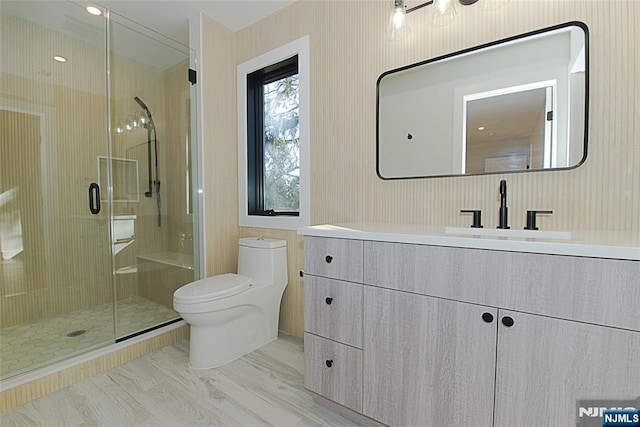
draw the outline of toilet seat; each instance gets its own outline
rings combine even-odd
[[[228,273],[199,280],[186,285],[178,289],[174,294],[174,303],[185,304],[191,304],[204,303],[232,296],[245,291],[252,285],[252,278],[232,273]]]

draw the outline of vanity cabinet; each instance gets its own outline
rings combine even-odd
[[[575,425],[579,400],[629,400],[640,396],[640,272],[639,261],[510,252],[401,243],[353,240],[352,248],[362,246],[362,261],[355,259],[352,264],[362,269],[362,282],[321,276],[313,273],[339,274],[322,270],[323,252],[335,245],[345,245],[344,239],[305,237],[305,266],[305,376],[307,388],[390,426],[472,426]],[[320,368],[323,362],[347,349],[357,353],[339,356],[357,372],[341,373],[341,387],[354,387],[348,398],[328,386],[333,380]],[[324,296],[345,291],[353,309],[332,311],[321,305]],[[328,340],[329,353],[317,353],[317,340]],[[352,326],[362,333],[360,344]]]
[[[628,400],[640,395],[640,333],[470,304],[367,286],[365,290],[364,345],[365,363],[363,367],[363,414],[390,426],[562,426],[575,425],[578,399],[611,399]]]
[[[355,240],[316,238],[305,238],[304,311],[305,330],[304,339],[305,367],[305,387],[331,400],[358,412],[362,412],[362,366],[363,362],[362,343],[363,326],[362,322],[363,302],[363,242]]]

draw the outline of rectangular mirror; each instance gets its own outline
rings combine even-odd
[[[577,168],[587,157],[588,50],[586,24],[571,22],[483,45],[386,72],[379,77],[377,86],[377,172],[381,179],[414,178]]]

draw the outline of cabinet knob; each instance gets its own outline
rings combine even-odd
[[[331,368],[333,363],[333,360],[326,360],[325,363],[327,367]]]
[[[514,319],[508,316],[506,316],[502,318],[502,324],[507,327],[512,327],[514,324]]]
[[[333,259],[333,257],[329,255],[328,254],[325,258],[326,263],[331,263]]]
[[[492,323],[494,319],[494,317],[491,313],[487,312],[486,312],[482,314],[482,319],[487,323]]]
[[[327,297],[326,296],[325,301],[327,305],[331,305],[332,304],[333,298],[331,297]]]

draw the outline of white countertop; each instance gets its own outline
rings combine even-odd
[[[571,231],[571,239],[566,240],[562,239],[536,238],[535,231],[530,232],[532,237],[516,237],[456,234],[445,232],[445,227],[403,224],[355,222],[351,223],[316,225],[298,229],[298,235],[310,236],[353,239],[430,245],[521,252],[632,260],[640,261],[640,235],[628,232],[594,231]]]

